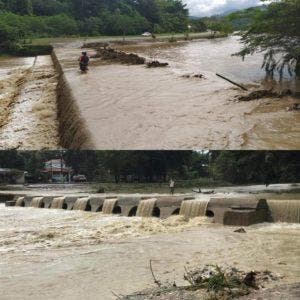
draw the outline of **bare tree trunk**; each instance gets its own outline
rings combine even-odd
[[[300,57],[297,61],[295,71],[297,77],[300,77]]]

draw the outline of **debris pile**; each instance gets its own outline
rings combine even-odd
[[[170,64],[166,63],[162,63],[158,61],[149,61],[151,62],[147,62],[147,67],[150,68],[165,67],[166,67]]]
[[[181,76],[184,78],[188,78],[187,79],[191,78],[195,78],[204,79],[205,78],[203,74],[186,74]]]
[[[289,90],[285,90],[280,93],[273,91],[272,89],[270,90],[262,89],[264,90],[259,90],[253,91],[246,95],[240,96],[238,96],[238,100],[241,101],[249,101],[272,97],[273,98],[281,98],[292,94],[293,93]]]
[[[101,48],[107,48],[109,45],[109,43],[105,42],[92,42],[88,43],[82,44],[84,45],[80,48],[90,48],[94,49]]]
[[[287,108],[287,111],[299,111],[300,109],[300,103],[295,103],[291,105]]]
[[[158,287],[154,289],[149,289],[129,296],[121,297],[119,299],[128,300],[153,299],[173,299],[171,300],[193,299],[201,295],[201,299],[205,299],[209,296],[209,299],[236,299],[242,296],[247,295],[256,290],[264,287],[264,283],[277,280],[279,278],[268,271],[258,272],[257,271],[243,272],[235,268],[222,269],[218,266],[212,265],[207,265],[203,268],[196,268],[189,270],[186,267],[186,272],[184,275],[184,280],[190,284],[186,286],[177,286],[176,282],[163,284],[154,277]]]
[[[97,53],[94,57],[96,58],[100,58],[104,60],[109,60],[121,63],[133,65],[138,65],[145,64],[146,60],[144,58],[132,53],[128,54],[122,51],[120,51],[110,48],[97,48]]]

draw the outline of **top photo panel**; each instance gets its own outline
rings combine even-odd
[[[249,0],[94,0],[0,0],[0,150],[14,149],[21,150],[71,149],[86,150],[203,150],[300,150],[300,0],[269,1]]]

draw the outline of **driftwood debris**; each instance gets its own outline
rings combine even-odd
[[[248,91],[249,90],[245,87],[225,77],[224,76],[217,73],[216,74],[217,76],[233,84],[234,85],[235,85],[244,90],[244,91]]]
[[[96,53],[95,58],[100,58],[104,60],[108,60],[115,61],[120,63],[134,65],[138,65],[145,64],[146,59],[135,54],[131,53],[130,54],[110,48],[98,48],[97,51],[97,55]]]
[[[162,63],[158,61],[149,61],[151,62],[147,62],[147,67],[150,68],[165,67],[166,67],[170,64],[166,63]]]
[[[158,288],[159,287],[161,286],[161,282],[155,277],[152,266],[152,260],[150,260],[149,265],[152,276],[155,284],[157,284]]]
[[[291,105],[287,108],[287,111],[299,111],[300,109],[300,103],[295,103]]]
[[[94,49],[99,48],[107,48],[109,45],[109,43],[105,42],[91,42],[89,43],[84,43],[82,47],[80,48],[96,48]]]
[[[203,74],[187,74],[180,76],[183,78],[188,78],[186,79],[191,78],[195,78],[204,79],[205,78]]]
[[[285,90],[280,93],[276,92],[271,89],[272,90],[261,89],[263,90],[257,90],[253,91],[246,95],[240,96],[238,98],[239,101],[249,101],[256,100],[264,98],[280,98],[291,95],[293,93],[289,90]]]

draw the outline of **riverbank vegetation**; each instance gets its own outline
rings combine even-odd
[[[68,166],[72,167],[74,174],[84,174],[89,181],[94,181],[146,183],[164,183],[171,177],[175,178],[182,188],[190,185],[197,186],[197,181],[199,185],[212,186],[217,182],[236,184],[271,183],[295,183],[300,181],[300,161],[299,152],[263,151],[220,151],[204,152],[182,151],[79,151],[51,151],[33,152],[1,151],[0,156],[0,168],[14,168],[27,171],[32,181],[37,182],[43,178],[44,161],[63,158]]]
[[[101,0],[97,1],[91,0],[51,0],[47,1],[41,0],[0,0],[0,51],[16,52],[25,39],[45,37],[80,36],[119,35],[139,35],[146,31],[158,33],[171,32],[186,32],[188,21],[188,11],[183,3],[179,0],[139,0],[135,1],[129,0]]]
[[[300,1],[289,0],[275,2],[270,4],[267,9],[261,11],[255,16],[254,21],[244,35],[243,34],[242,40],[245,46],[238,54],[243,57],[250,55],[256,52],[264,52],[264,58],[263,67],[272,78],[277,71],[282,79],[285,68],[291,75],[293,72],[298,76],[300,76],[300,20]]]

